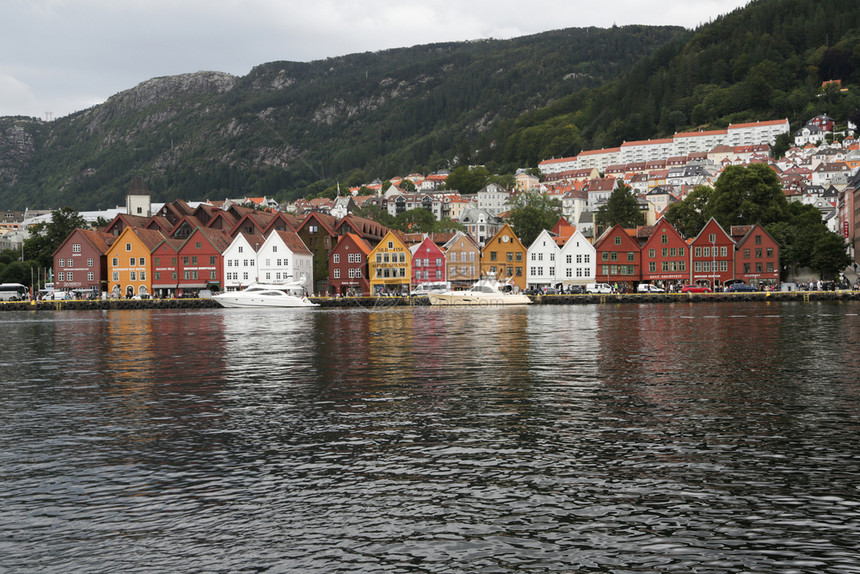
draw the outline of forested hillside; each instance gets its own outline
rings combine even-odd
[[[636,65],[630,73],[596,89],[580,91],[535,112],[525,114],[512,125],[503,125],[491,136],[497,145],[482,144],[483,158],[505,165],[522,164],[533,165],[542,159],[574,155],[582,150],[616,146],[624,142],[672,135],[676,131],[717,128],[744,121],[788,118],[794,130],[819,113],[827,113],[840,122],[857,115],[860,108],[860,2],[853,0],[758,0],[697,30],[693,35],[678,37]],[[841,79],[841,88],[834,84],[822,89],[822,82]]]
[[[596,87],[630,69],[639,59],[686,32],[681,28],[632,26],[607,30],[593,28],[561,30],[512,40],[441,44],[352,55],[309,63],[277,62],[260,65],[243,78],[209,72],[149,80],[93,108],[49,123],[27,118],[0,118],[0,205],[5,208],[72,206],[82,210],[122,203],[132,175],[143,175],[157,200],[216,198],[265,195],[287,200],[335,184],[349,185],[417,170],[426,171],[449,166],[453,160],[468,161],[481,137],[497,125],[585,88]]]

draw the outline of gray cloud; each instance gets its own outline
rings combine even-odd
[[[19,115],[56,118],[98,104],[114,94],[153,77],[212,69],[244,76],[255,65],[278,60],[308,61],[352,53],[439,42],[514,37],[560,28],[635,24],[678,25],[693,28],[746,4],[748,0],[615,0],[603,3],[581,0],[536,0],[526,3],[510,0],[474,0],[464,3],[441,0],[316,0],[302,2],[297,0],[11,0],[0,5],[0,16],[6,25],[0,39],[0,116]]]

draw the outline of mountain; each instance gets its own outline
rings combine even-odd
[[[288,200],[335,184],[348,185],[417,170],[428,171],[448,166],[455,157],[467,162],[477,141],[499,125],[582,89],[599,86],[629,70],[641,58],[687,32],[681,28],[630,26],[606,30],[594,28],[560,30],[516,39],[438,44],[352,55],[308,63],[276,62],[260,65],[243,77],[207,72],[152,79],[108,99],[104,104],[47,123],[33,118],[0,118],[0,204],[5,208],[72,206],[79,210],[121,204],[132,176],[143,175],[156,201],[268,195]]]
[[[787,117],[795,130],[817,114],[826,113],[841,123],[860,118],[860,4],[854,0],[759,0],[722,17],[687,36],[680,35],[636,64],[629,73],[598,88],[582,90],[559,99],[542,109],[526,113],[502,133],[493,134],[494,139],[505,143],[503,151],[491,155],[496,163],[533,165],[542,159],[574,155],[582,150],[616,146],[623,142],[670,136],[677,131],[724,128],[730,123]]]

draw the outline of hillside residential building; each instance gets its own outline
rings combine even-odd
[[[464,211],[459,221],[466,229],[466,232],[476,240],[479,246],[483,247],[489,239],[495,235],[501,228],[503,224],[501,219],[486,210],[474,208],[469,208]]]

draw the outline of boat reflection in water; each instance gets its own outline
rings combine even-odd
[[[315,307],[319,305],[312,302],[306,296],[304,283],[300,281],[272,284],[254,284],[241,291],[230,291],[222,293],[213,297],[215,301],[224,307],[233,308],[258,307]]]
[[[515,286],[508,282],[499,282],[493,273],[477,282],[470,288],[462,291],[446,291],[442,293],[427,293],[431,305],[468,305],[489,306],[530,304],[532,300],[524,294],[514,292]]]

